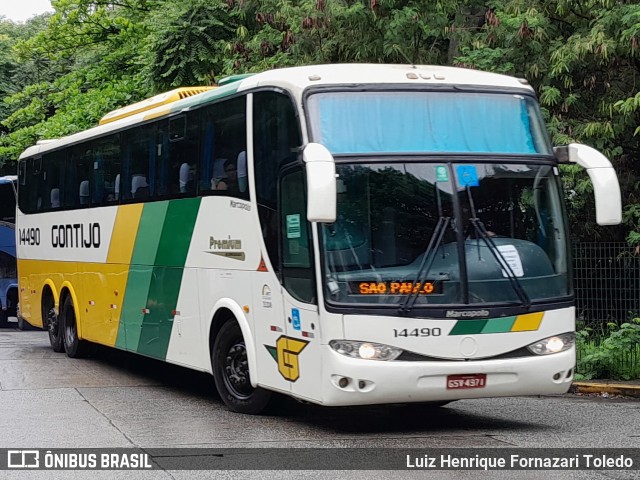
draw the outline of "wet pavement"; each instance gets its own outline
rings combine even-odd
[[[629,447],[640,448],[640,403],[638,399],[564,396],[465,400],[437,409],[403,405],[364,407],[332,408],[301,404],[286,398],[268,415],[248,416],[229,412],[218,398],[210,376],[142,357],[101,347],[91,359],[73,359],[51,350],[46,332],[0,329],[0,400],[5,412],[0,417],[0,448],[98,448],[121,447],[154,448],[162,447],[225,448],[232,447],[285,448],[308,447],[498,448],[527,447],[584,448]],[[248,472],[153,471],[144,473],[144,478],[245,478]],[[637,478],[637,472],[568,472],[544,472],[548,478]],[[88,472],[0,472],[0,478],[86,478]],[[391,477],[424,478],[427,472],[353,472],[348,472],[348,478]],[[540,472],[488,472],[491,478],[540,478]],[[141,472],[91,472],[92,478],[140,478]],[[297,478],[300,472],[251,472],[250,478]],[[477,478],[477,472],[440,472],[433,478]],[[336,473],[317,471],[306,475],[319,478],[336,478]]]

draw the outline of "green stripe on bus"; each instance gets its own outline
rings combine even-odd
[[[149,266],[132,265],[129,270],[126,293],[122,309],[121,320],[119,326],[119,330],[116,342],[116,347],[132,351],[137,351],[140,334],[144,316],[142,309],[146,302],[153,272],[153,268]]]
[[[146,203],[143,208],[130,263],[129,273],[122,310],[122,314],[116,346],[131,351],[137,351],[144,317],[142,309],[146,307],[151,283],[154,265],[169,202]]]
[[[515,316],[501,318],[489,319],[484,327],[481,332],[482,334],[495,333],[504,333],[510,331],[516,319]]]
[[[164,221],[164,226],[158,247],[155,262],[155,266],[169,266],[184,267],[194,228],[200,204],[200,198],[191,198],[171,201],[167,210]],[[205,243],[208,246],[208,237]]]
[[[200,204],[199,198],[170,201],[167,210],[155,260],[155,265],[148,292],[147,304],[148,312],[144,317],[137,349],[139,353],[165,360],[173,326],[173,320],[182,281],[183,271],[192,237]]]
[[[169,204],[170,203],[165,201],[145,204],[143,210],[139,226],[131,262],[132,265],[144,265],[151,266],[155,265],[157,253]]]
[[[477,320],[458,320],[456,324],[448,335],[461,335],[476,334],[481,333],[486,324],[488,320],[485,319],[481,320]]]

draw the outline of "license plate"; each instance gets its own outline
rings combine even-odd
[[[484,388],[486,384],[486,374],[469,374],[467,375],[451,375],[447,376],[447,389],[461,389],[480,388]]]

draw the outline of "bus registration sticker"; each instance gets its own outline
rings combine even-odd
[[[469,374],[465,375],[447,375],[447,389],[461,389],[480,388],[484,388],[486,384],[486,374]]]

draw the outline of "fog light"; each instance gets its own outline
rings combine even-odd
[[[347,387],[349,383],[349,379],[345,377],[343,377],[339,379],[338,384],[340,388],[345,388]]]
[[[379,360],[386,361],[396,359],[403,351],[398,348],[378,343],[346,340],[333,340],[329,342],[330,347],[342,355],[352,358],[356,358],[370,360]]]
[[[539,355],[545,355],[557,353],[567,350],[575,345],[575,333],[566,333],[565,334],[557,335],[546,338],[528,346],[527,348],[533,353]]]

